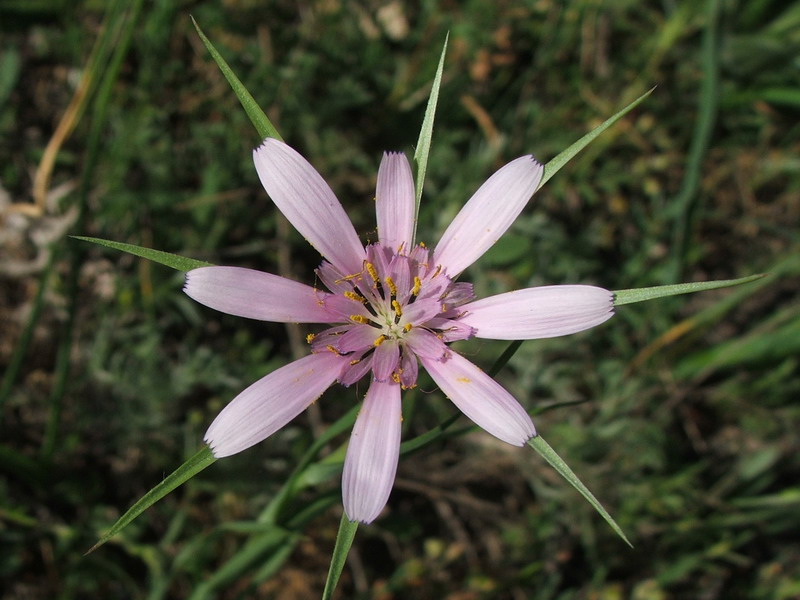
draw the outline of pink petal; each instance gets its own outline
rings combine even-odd
[[[211,448],[214,456],[218,458],[233,455],[263,440],[285,425],[317,399],[337,378],[347,360],[333,353],[324,352],[317,354],[312,354],[291,363],[271,373],[248,387],[229,403],[216,418],[206,432],[205,441]]]
[[[405,155],[401,153],[384,153],[378,172],[376,191],[376,210],[379,240],[382,245],[396,251],[403,247],[406,252],[411,250],[414,223],[415,201],[415,194],[414,183],[409,163]]]
[[[415,353],[406,349],[404,349],[401,360],[400,369],[400,381],[405,390],[416,385],[418,374],[418,361]]]
[[[352,358],[352,355],[347,356],[350,360],[343,370],[339,380],[341,384],[347,387],[358,381],[366,375],[371,369],[374,356],[371,354],[365,357]]]
[[[299,232],[326,258],[342,273],[355,274],[362,270],[365,253],[351,222],[330,188],[309,162],[287,144],[268,137],[254,152],[254,163],[263,186],[279,209]]]
[[[372,366],[375,381],[381,382],[389,380],[394,372],[399,368],[400,358],[400,351],[398,342],[392,339],[388,339],[375,348]]]
[[[438,317],[429,320],[424,326],[437,330],[437,336],[444,342],[451,342],[459,340],[468,339],[475,335],[475,330],[471,327],[455,319]]]
[[[532,437],[536,435],[534,426],[528,414],[516,400],[500,385],[471,362],[454,352],[450,352],[445,360],[439,361],[419,356],[420,360],[438,386],[463,413],[478,425],[494,436],[513,445],[522,446]]]
[[[406,305],[403,309],[403,322],[408,323],[417,324],[424,323],[440,314],[441,312],[441,303],[438,299],[430,298],[423,298],[419,297],[414,303]]]
[[[376,519],[386,504],[394,482],[398,462],[401,433],[401,401],[400,386],[393,382],[373,382],[370,386],[352,432],[345,459],[342,483],[344,508],[349,520],[369,523]]]
[[[352,315],[360,315],[369,318],[370,314],[363,303],[338,294],[333,294],[325,297],[324,304],[324,308],[331,317],[331,322],[338,321],[349,321]]]
[[[374,343],[380,335],[380,330],[365,324],[358,324],[350,327],[348,331],[341,335],[336,346],[337,350],[344,353],[359,351],[363,352],[374,346]]]
[[[459,310],[465,313],[457,320],[475,329],[475,336],[483,338],[513,340],[547,338],[575,333],[599,325],[613,316],[613,293],[601,288],[583,285],[561,285],[528,288],[488,297],[462,306]]]
[[[448,348],[438,336],[425,328],[415,327],[410,330],[406,335],[404,339],[406,346],[415,354],[436,360],[440,359],[448,352]]]
[[[477,191],[457,215],[444,233],[434,252],[434,263],[444,267],[448,276],[452,279],[476,260],[492,246],[508,229],[520,213],[536,190],[543,173],[543,167],[531,155],[518,158],[504,166],[489,178]]]
[[[201,304],[228,314],[266,321],[279,322],[327,323],[335,321],[337,316],[323,306],[324,300],[331,295],[298,282],[260,271],[236,267],[209,266],[191,270],[186,274],[185,293]]]

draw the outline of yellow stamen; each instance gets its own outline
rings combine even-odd
[[[366,303],[366,299],[359,294],[355,292],[351,291],[345,291],[344,296],[354,301],[362,303]]]
[[[403,327],[403,329],[406,333],[412,329],[412,324],[410,323],[406,323]]]
[[[350,366],[353,366],[359,363],[360,361],[360,359],[356,360],[351,360],[349,363]]]
[[[368,320],[367,318],[361,315],[350,315],[350,320],[356,323],[361,324],[365,324],[369,321]]]
[[[438,264],[435,272],[432,277],[433,278],[437,277],[440,273],[442,269],[442,266]]]
[[[309,333],[306,337],[306,342],[310,345],[315,338],[316,336],[316,334],[312,333]]]
[[[387,339],[385,335],[380,335],[373,343],[374,346],[377,347],[379,346]]]
[[[389,289],[392,296],[396,296],[397,294],[397,288],[391,277],[386,276],[385,281]]]
[[[402,310],[400,305],[398,301],[397,300],[393,300],[392,302],[392,306],[395,312],[398,317],[402,315]]]
[[[369,262],[365,262],[365,267],[374,282],[378,283],[379,282],[379,278],[376,270],[374,266]]]
[[[421,287],[421,281],[419,277],[415,275],[414,280],[414,285],[411,292],[413,296],[417,296],[419,294]]]
[[[422,248],[426,248],[426,244],[424,242],[420,242],[418,245]]]
[[[398,384],[402,383],[401,382],[400,380],[400,376],[399,372],[393,372],[391,376],[394,382]]]
[[[326,348],[329,351],[333,353],[338,356],[340,355],[340,354],[336,348],[335,348],[331,345],[327,345]]]

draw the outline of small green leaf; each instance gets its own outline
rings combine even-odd
[[[582,137],[547,163],[544,167],[544,172],[539,187],[540,188],[568,162],[602,133],[612,125],[638,105],[653,92],[654,88],[652,88],[637,99]]]
[[[90,237],[82,236],[69,236],[75,239],[89,242],[131,254],[162,264],[177,270],[186,272],[196,268],[208,266],[214,266],[210,263],[157,250],[142,247],[130,244]]]
[[[204,447],[160,483],[153,488],[131,507],[99,540],[95,545],[86,552],[87,555],[104,544],[138,517],[141,513],[188,480],[217,460],[213,455],[210,448]]]
[[[227,80],[256,129],[262,140],[266,138],[274,138],[283,141],[281,136],[252,96],[202,31],[192,16],[192,21],[198,34],[214,60]]]
[[[595,497],[578,478],[570,468],[552,448],[541,436],[537,436],[528,441],[528,445],[535,450],[587,500],[612,528],[629,546],[633,547],[621,529],[614,520]]]
[[[449,36],[449,32],[445,40],[432,86],[414,156],[415,174],[415,202],[414,233],[412,237],[412,242],[416,235],[416,228],[430,148],[435,114],[443,72],[444,62]]]
[[[332,557],[329,571],[323,593],[323,600],[330,600],[332,597],[344,566],[350,548],[353,542],[358,526],[358,522],[351,522],[343,512]]]
[[[619,306],[659,298],[728,287],[744,284],[762,278],[766,274],[757,274],[737,279],[702,282],[686,283],[651,287],[614,291],[614,305]]]

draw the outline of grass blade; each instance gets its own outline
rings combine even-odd
[[[671,279],[680,279],[686,264],[689,238],[692,230],[693,215],[696,211],[697,192],[700,185],[703,162],[708,151],[717,117],[720,91],[719,54],[719,25],[722,3],[718,0],[708,0],[706,12],[707,23],[703,31],[702,46],[702,58],[703,72],[700,81],[700,94],[697,119],[693,128],[693,135],[681,188],[673,203],[675,211],[675,221],[673,227],[671,264],[667,276]]]
[[[192,21],[199,36],[230,85],[248,116],[258,132],[261,140],[268,138],[274,138],[282,141],[282,138],[276,129],[252,96],[203,32],[192,16]]]
[[[416,235],[416,229],[424,182],[431,143],[435,114],[441,83],[445,56],[449,37],[449,33],[445,40],[440,57],[426,109],[414,156],[415,180],[415,205],[414,228],[412,239],[412,245]]]
[[[153,488],[131,507],[85,554],[89,554],[104,544],[138,517],[141,513],[178,487],[207,467],[214,463],[216,459],[213,455],[210,448],[204,447],[160,483]]]
[[[735,286],[754,281],[765,276],[764,274],[757,274],[737,279],[687,283],[623,290],[614,291],[614,305],[618,306],[665,297]]]
[[[544,172],[539,187],[540,188],[565,165],[576,155],[607,129],[638,105],[653,92],[655,88],[652,88],[594,129],[582,137],[548,162],[544,167]]]
[[[612,528],[629,546],[633,547],[624,533],[614,520],[590,491],[586,487],[563,460],[541,436],[537,436],[528,441],[528,445],[535,450],[586,499]]]
[[[82,236],[70,236],[76,239],[89,242],[131,254],[165,265],[180,271],[188,271],[196,268],[208,266],[214,266],[210,263],[157,250],[147,248],[130,244],[90,237]]]
[[[351,522],[343,512],[332,557],[329,571],[323,593],[323,600],[330,600],[332,597],[344,566],[348,554],[356,533],[358,526],[358,522]]]

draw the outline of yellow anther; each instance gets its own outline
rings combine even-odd
[[[426,248],[426,244],[424,242],[420,242],[418,245],[422,248]]]
[[[351,360],[349,363],[350,366],[353,366],[357,364],[362,361],[359,359],[357,360]]]
[[[309,333],[306,337],[306,341],[309,345],[310,344],[312,343],[316,336],[317,335],[313,333]]]
[[[364,316],[355,314],[356,315],[350,315],[350,320],[356,323],[360,324],[364,324],[368,323],[368,319]]]
[[[421,281],[419,277],[415,275],[414,280],[414,285],[411,291],[411,292],[413,296],[417,296],[419,294],[421,287]]]
[[[391,374],[392,381],[393,380],[395,383],[400,384],[401,383],[400,378],[400,374],[399,372],[395,372]]]
[[[397,294],[397,288],[391,277],[386,276],[385,281],[389,289],[392,296],[396,296]]]
[[[331,345],[327,345],[326,348],[329,351],[333,353],[338,356],[340,355],[339,351],[333,346]]]
[[[440,273],[442,269],[442,266],[438,264],[436,270],[432,276],[432,278],[433,278],[437,277]]]
[[[344,296],[352,300],[357,302],[364,303],[366,302],[366,299],[357,293],[352,291],[345,291]]]
[[[392,306],[395,312],[398,317],[402,315],[402,309],[398,301],[397,300],[393,300],[392,302]]]
[[[365,267],[374,282],[378,283],[379,282],[379,278],[376,270],[373,264],[369,262],[365,262]]]
[[[379,346],[387,339],[385,335],[380,335],[373,343],[374,346],[377,347]]]
[[[410,323],[406,323],[403,327],[403,329],[406,333],[412,329],[412,324]]]

